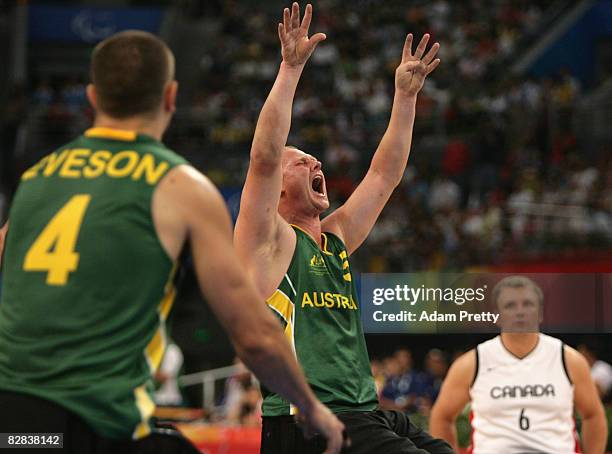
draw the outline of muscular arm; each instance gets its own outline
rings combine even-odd
[[[206,299],[228,333],[239,355],[245,363],[266,385],[297,405],[307,408],[315,398],[305,382],[279,324],[266,306],[251,282],[245,276],[233,251],[231,235],[231,221],[221,196],[211,183],[202,175],[190,168],[183,168],[166,177],[159,189],[170,192],[173,200],[182,200],[177,214],[184,222],[187,236],[190,240],[198,280]]]
[[[333,439],[329,442],[333,452],[341,446],[340,424],[317,400],[308,385],[279,324],[240,265],[232,246],[231,221],[221,195],[208,179],[191,167],[179,166],[171,171],[158,186],[153,198],[153,217],[160,240],[171,258],[176,258],[185,239],[190,239],[196,272],[201,289],[215,314],[227,332],[239,356],[265,385],[296,405],[307,418],[309,425],[318,422],[323,424],[317,428]]]
[[[428,53],[424,55],[429,35],[423,37],[413,57],[412,54],[412,35],[408,35],[404,47],[402,61],[396,71],[395,92],[391,115],[388,127],[376,151],[367,174],[346,203],[323,221],[322,230],[334,232],[343,239],[347,247],[349,254],[356,250],[366,238],[395,188],[401,181],[407,162],[411,145],[417,95],[423,84],[426,76],[439,64],[439,60],[434,58],[439,46],[436,42]]]
[[[574,385],[574,399],[575,407],[582,418],[582,446],[584,454],[602,454],[605,450],[608,431],[604,410],[595,385],[591,377],[589,367],[585,358],[577,351],[571,347],[565,346],[564,351],[567,368],[571,380]]]
[[[460,452],[459,449],[455,421],[458,415],[469,401],[469,390],[476,372],[476,354],[475,350],[471,350],[457,359],[452,365],[444,381],[439,395],[432,409],[430,420],[430,432],[432,436],[446,440],[456,452]]]
[[[271,91],[263,107],[258,120],[251,150],[249,167],[240,205],[240,212],[235,231],[236,241],[240,251],[254,252],[265,246],[272,246],[278,236],[280,226],[288,227],[278,214],[278,204],[280,199],[282,180],[281,158],[290,128],[292,104],[295,92],[303,67],[290,67],[283,62]],[[248,262],[248,255],[240,254],[242,259]]]
[[[292,105],[296,89],[305,64],[319,42],[325,39],[325,35],[319,32],[308,39],[308,31],[312,16],[312,6],[308,4],[302,23],[300,24],[298,4],[294,2],[291,12],[286,8],[283,13],[283,23],[279,24],[278,33],[281,42],[283,59],[275,82],[264,104],[257,123],[250,155],[250,162],[246,180],[241,199],[240,211],[235,230],[236,249],[240,258],[250,270],[262,268],[262,264],[276,258],[279,251],[292,252],[295,239],[293,231],[278,213],[278,206],[281,194],[282,180],[282,155],[290,129]],[[258,288],[268,296],[279,282],[268,282],[262,278],[257,280]]]

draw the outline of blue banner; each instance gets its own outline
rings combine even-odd
[[[596,53],[598,42],[612,37],[612,0],[600,0],[594,4],[579,17],[575,21],[568,29],[553,41],[535,61],[529,70],[532,75],[539,77],[557,75],[562,68],[569,68],[572,74],[578,78],[584,86],[590,85],[594,80],[596,65]]]
[[[31,41],[58,42],[77,42],[94,44],[117,32],[129,29],[136,29],[158,34],[163,16],[163,9],[150,7],[144,8],[100,8],[92,7],[82,8],[71,6],[45,5],[31,5],[29,9],[29,37]]]

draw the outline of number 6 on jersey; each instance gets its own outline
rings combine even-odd
[[[525,409],[526,408],[522,408],[519,417],[519,425],[520,429],[524,431],[529,430],[530,426],[530,423],[529,418],[524,415]]]
[[[74,196],[56,213],[33,243],[26,254],[23,269],[27,271],[48,271],[46,281],[47,285],[61,286],[67,283],[69,273],[77,270],[80,255],[74,250],[85,212],[91,199],[89,194],[80,194]]]

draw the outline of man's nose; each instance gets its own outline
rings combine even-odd
[[[313,168],[316,172],[316,170],[320,170],[322,167],[322,165],[320,161],[316,160],[314,160],[314,164]]]

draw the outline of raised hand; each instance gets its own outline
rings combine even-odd
[[[289,8],[285,8],[283,12],[283,23],[279,23],[278,28],[278,32],[282,47],[282,52],[283,62],[290,67],[298,67],[304,65],[316,47],[318,43],[326,39],[326,35],[322,33],[317,33],[308,39],[308,32],[312,17],[312,4],[307,4],[303,19],[300,25],[300,9],[298,3],[294,2],[290,12]]]
[[[396,91],[409,96],[416,96],[423,86],[426,77],[437,67],[440,62],[438,58],[434,59],[439,49],[439,43],[434,43],[425,55],[425,52],[430,36],[429,34],[425,34],[418,45],[414,54],[412,54],[412,50],[413,34],[408,34],[405,41],[402,56],[402,60],[395,73],[395,85]]]

